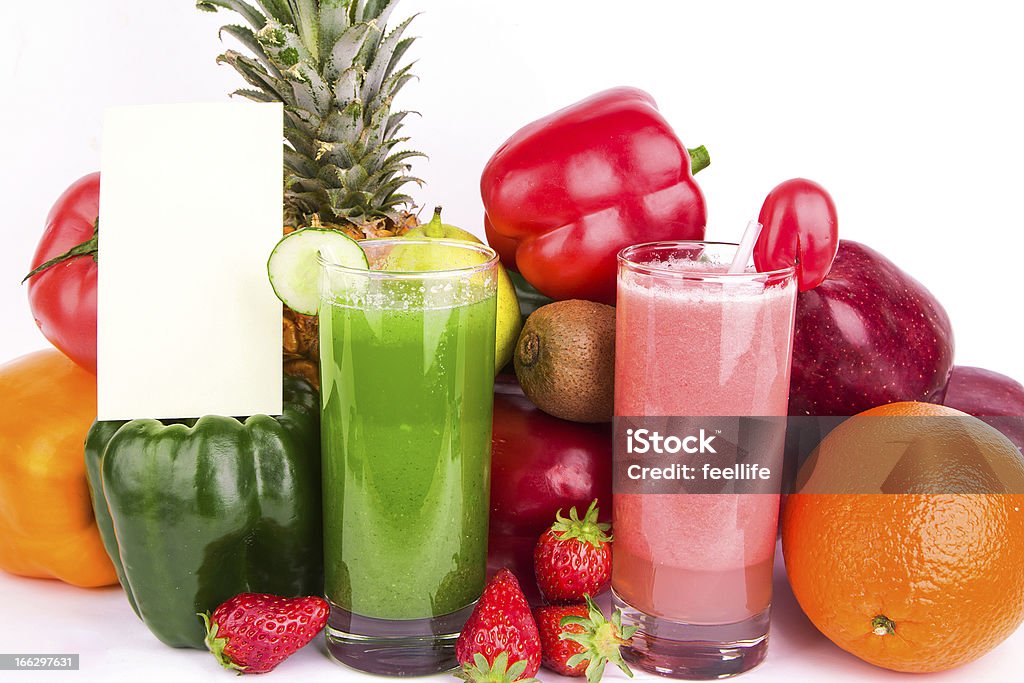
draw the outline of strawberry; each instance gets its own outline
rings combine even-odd
[[[628,644],[637,627],[633,626],[623,627],[621,623],[621,611],[615,610],[611,620],[607,620],[588,594],[585,604],[540,607],[535,612],[542,645],[542,659],[544,666],[562,675],[577,677],[586,676],[589,683],[600,681],[607,662],[612,662],[631,678],[632,674],[621,655],[620,646]]]
[[[491,579],[463,629],[456,643],[456,657],[463,670],[456,674],[464,680],[476,683],[511,683],[515,681],[532,681],[540,666],[541,653],[539,633],[528,604],[514,575],[507,569],[501,569]]]
[[[576,655],[585,652],[583,646],[573,641],[562,639],[561,634],[566,633],[576,634],[584,632],[580,625],[561,626],[561,620],[567,616],[587,617],[589,612],[586,604],[546,606],[535,609],[534,614],[541,640],[542,656],[542,664],[547,668],[562,675],[575,677],[583,676],[586,668],[586,662],[580,662],[570,667],[567,662]]]
[[[483,654],[478,653],[474,654],[474,665],[465,665],[461,671],[455,674],[457,678],[474,683],[505,683],[509,681],[515,681],[519,683],[541,683],[538,679],[531,677],[523,677],[527,666],[527,660],[521,659],[508,668],[508,652],[500,652],[495,659],[493,665],[489,663]]]
[[[320,597],[285,598],[268,594],[242,593],[221,604],[212,613],[200,614],[206,628],[206,645],[223,667],[245,673],[268,673],[285,659],[310,642],[325,626],[329,613],[329,604]]]
[[[575,507],[571,509],[569,519],[563,517],[560,509],[556,515],[556,522],[539,539],[534,552],[534,564],[539,589],[544,600],[551,604],[577,604],[584,601],[584,595],[597,595],[606,590],[611,578],[611,547],[612,537],[607,534],[610,525],[598,522],[597,500],[595,498],[581,521]]]

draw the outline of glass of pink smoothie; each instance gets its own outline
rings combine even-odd
[[[755,488],[728,485],[720,492],[686,483],[634,481],[616,487],[613,499],[615,545],[612,588],[616,604],[624,611],[624,621],[640,627],[624,656],[642,669],[675,678],[714,679],[742,673],[759,664],[767,650],[773,562],[776,539],[797,285],[793,268],[761,273],[751,267],[739,273],[727,272],[738,245],[695,242],[661,242],[628,247],[618,255],[617,326],[615,370],[616,482],[627,463],[619,449],[626,423],[648,427],[683,423],[698,426],[705,420],[721,442],[729,437],[716,427],[735,419],[757,418],[779,433],[753,447],[749,456],[776,474]],[[698,477],[705,460],[700,453],[663,457],[693,467]]]

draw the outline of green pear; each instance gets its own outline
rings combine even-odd
[[[496,374],[511,361],[522,326],[522,319],[515,287],[506,269],[499,262],[498,267],[496,331],[495,366]],[[458,240],[482,244],[482,240],[470,232],[452,225],[444,224],[441,219],[442,208],[439,206],[434,208],[434,214],[431,221],[411,229],[403,236],[409,238],[438,238]]]

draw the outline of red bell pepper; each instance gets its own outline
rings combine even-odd
[[[518,131],[500,147],[485,167],[481,180],[487,238],[507,266],[515,269],[540,292],[555,299],[581,298],[614,305],[617,251],[632,244],[660,240],[703,239],[706,220],[705,200],[691,173],[701,170],[709,161],[703,146],[688,152],[658,110],[651,95],[636,88],[615,88],[595,95],[530,124]]]

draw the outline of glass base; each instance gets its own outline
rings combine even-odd
[[[631,646],[622,649],[623,657],[631,666],[666,677],[693,680],[707,680],[727,678],[749,671],[762,662],[767,652],[770,608],[742,622],[717,625],[687,624],[649,615],[631,606],[613,593],[613,606],[622,611],[624,625],[634,625],[638,627]]]
[[[431,675],[456,669],[455,643],[462,628],[472,612],[474,604],[450,614],[432,618],[409,620],[379,619],[357,615],[331,602],[331,611],[325,632],[327,648],[331,658],[354,669],[373,674],[398,677]]]

